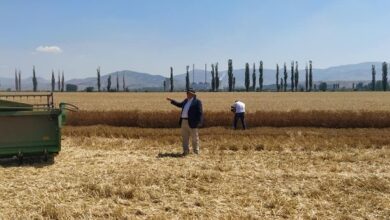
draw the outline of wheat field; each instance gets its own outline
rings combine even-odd
[[[285,93],[267,92],[232,92],[234,93],[222,92],[218,93],[198,92],[198,98],[202,100],[205,111],[230,111],[230,107],[235,100],[239,99],[246,103],[247,112],[262,111],[284,111],[299,110],[303,111],[318,110],[330,110],[334,111],[343,110],[359,111],[363,110],[368,111],[386,111],[390,110],[390,92],[319,92],[307,93],[303,92],[293,93],[289,92]],[[102,110],[106,111],[113,110],[128,110],[151,111],[169,111],[175,108],[164,98],[169,97],[179,100],[183,100],[186,96],[184,92],[166,93],[149,93],[141,92],[139,93],[55,93],[54,99],[56,103],[63,102],[67,102],[75,104],[82,110]]]
[[[168,96],[178,99],[185,98],[183,93],[55,93],[55,102],[64,101],[78,105],[82,110],[77,116],[70,115],[69,123],[77,126],[64,126],[63,131],[62,150],[53,162],[46,163],[37,158],[27,159],[20,167],[14,159],[0,159],[0,219],[230,219],[387,219],[390,214],[390,142],[389,113],[390,101],[388,93],[200,93],[207,119],[216,122],[200,130],[201,154],[181,157],[181,144],[180,131],[176,125],[179,114],[164,98]],[[235,99],[242,99],[247,103],[248,119],[261,125],[245,131],[228,128],[231,122],[230,106]],[[147,128],[156,125],[156,119],[160,120],[157,125],[169,123],[169,128]],[[373,124],[384,125],[382,129],[370,128]],[[295,120],[301,124],[297,127],[290,123]],[[315,128],[315,122],[321,125],[328,128]],[[100,125],[108,121],[111,126]],[[360,129],[361,124],[363,117],[365,125]],[[357,125],[352,129],[347,127]]]
[[[55,159],[55,163],[47,164],[33,160],[25,162],[23,166],[17,166],[16,161],[2,161],[0,169],[0,219],[186,219],[190,218],[227,219],[387,219],[390,214],[390,129],[337,129],[295,128],[258,128],[247,131],[234,131],[223,128],[209,128],[201,130],[201,156],[179,157],[180,149],[179,129],[149,129],[95,126],[91,127],[66,127],[64,131],[63,150]]]

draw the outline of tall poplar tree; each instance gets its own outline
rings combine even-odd
[[[277,92],[281,91],[280,90],[279,83],[279,66],[277,63],[276,68],[276,84]]]
[[[101,90],[101,78],[100,67],[98,67],[97,70],[97,82],[98,92],[102,91]]]
[[[285,86],[283,80],[282,76],[280,79],[281,86],[280,84],[280,87],[283,92]]]
[[[19,70],[19,74],[18,81],[19,79],[18,85],[19,83],[18,87],[19,91],[22,91],[21,80],[21,70]]]
[[[216,86],[215,84],[216,91],[219,91],[220,81],[218,67],[218,61],[215,66],[215,82]]]
[[[298,62],[299,61],[296,61],[295,70],[294,77],[295,87],[295,91],[298,91],[299,77]]]
[[[228,62],[228,84],[229,92],[232,92],[233,90],[233,68],[232,59],[229,59]]]
[[[37,90],[38,84],[36,76],[35,67],[34,65],[33,68],[33,76],[32,80],[33,84],[33,91],[36,92]]]
[[[260,91],[263,91],[263,80],[264,82],[263,77],[263,61],[260,61],[259,70],[259,87]]]
[[[119,75],[117,72],[116,81],[116,91],[119,92]]]
[[[55,88],[55,83],[54,70],[52,70],[51,85],[51,92],[54,92]]]
[[[58,91],[61,91],[61,82],[60,71],[58,71],[58,82],[57,83],[58,87]]]
[[[371,87],[372,91],[375,91],[376,80],[375,76],[376,78],[376,74],[375,65],[372,65],[372,84],[371,82],[372,86],[372,89]]]
[[[125,75],[123,72],[122,83],[123,91],[126,91],[126,84],[125,79]],[[165,81],[164,82],[165,84]],[[165,92],[165,89],[164,90]]]
[[[246,63],[245,70],[245,87],[247,92],[249,91],[250,83],[250,75],[249,71],[250,73],[249,67],[249,63]]]
[[[17,71],[17,69],[15,69],[15,91],[19,91],[18,85],[19,83]]]
[[[287,90],[287,80],[288,76],[286,63],[284,63],[284,78],[283,91],[286,92]]]
[[[215,74],[214,73],[215,69],[214,64],[211,64],[211,79],[212,77],[211,81],[212,91],[215,91],[215,87],[216,89],[215,84],[216,86],[215,81]]]
[[[294,84],[295,86],[294,79],[295,79],[294,74],[294,61],[292,61],[291,64],[291,92],[294,92]]]
[[[65,90],[65,82],[64,75],[64,71],[62,71],[62,75],[61,86],[61,92],[64,92]]]
[[[170,67],[170,92],[173,92],[174,88],[173,73],[173,67]]]
[[[309,77],[308,70],[308,66],[306,62],[305,73],[305,91],[307,92],[309,87],[309,83],[308,78]]]
[[[253,63],[253,67],[252,80],[252,90],[255,91],[256,91],[256,70],[255,63]]]
[[[383,91],[387,91],[387,87],[388,81],[387,77],[388,73],[388,66],[387,62],[383,62],[382,65],[382,83]]]
[[[309,91],[312,91],[313,85],[313,77],[312,66],[312,62],[310,59],[309,64]]]
[[[109,75],[107,81],[107,91],[109,92],[111,89],[111,75]]]

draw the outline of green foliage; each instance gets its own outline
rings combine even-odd
[[[87,92],[93,92],[94,91],[94,87],[86,87],[85,90]]]
[[[51,91],[54,92],[55,88],[55,83],[54,70],[52,70],[51,86]]]
[[[287,90],[287,80],[288,76],[286,63],[284,63],[284,80],[283,89],[285,93]]]
[[[215,71],[214,73],[215,69],[214,64],[211,64],[211,69],[212,67],[211,72],[211,77],[212,77],[211,81],[212,91],[215,91],[216,87],[215,78],[215,73],[214,75]]]
[[[170,67],[170,92],[173,92],[174,88],[173,73],[173,69],[174,68]]]
[[[294,74],[294,61],[292,61],[291,64],[291,79],[290,77],[291,81],[291,92],[295,91],[294,90],[294,84],[295,86],[294,79],[295,79]]]
[[[73,84],[66,84],[66,91],[69,92],[76,92],[78,90],[78,86]]]
[[[16,68],[15,70],[15,91],[19,91],[19,87],[18,89],[19,85],[18,82],[19,82]]]
[[[61,92],[64,92],[65,86],[64,73],[63,71],[62,74],[61,87]]]
[[[233,68],[232,59],[229,59],[228,62],[228,84],[229,92],[233,91]]]
[[[111,75],[109,75],[107,81],[107,91],[110,91],[111,89]]]
[[[309,91],[312,91],[313,85],[313,77],[312,66],[312,62],[310,59],[309,64]]]
[[[58,71],[58,80],[57,84],[58,88],[58,91],[61,91],[61,82],[60,71]]]
[[[372,65],[372,74],[371,89],[373,91],[375,91],[376,74],[375,65]]]
[[[220,82],[219,74],[218,69],[218,63],[216,63],[215,68],[215,83],[216,85],[215,86],[217,92],[219,90]]]
[[[255,63],[253,63],[253,67],[252,80],[252,90],[255,91],[256,91],[256,72]]]
[[[387,77],[388,73],[388,66],[386,62],[383,62],[382,65],[382,85],[383,91],[387,91],[388,85],[387,87],[388,83],[387,83],[388,81]]]
[[[126,91],[127,87],[126,86],[125,78],[125,74],[123,74],[122,81],[122,85],[123,91]]]
[[[116,81],[116,91],[119,91],[119,76],[117,72]]]
[[[309,73],[307,64],[306,63],[305,72],[305,91],[308,91],[309,87]]]
[[[276,68],[276,86],[278,93],[280,89],[279,82],[279,66],[277,63]]]
[[[33,68],[33,76],[32,80],[33,84],[33,91],[36,92],[37,90],[38,84],[36,76],[35,67],[34,65]]]
[[[18,88],[20,92],[22,90],[21,85],[21,70],[19,70],[18,84]]]
[[[100,67],[98,67],[97,70],[97,82],[98,92],[102,91],[101,90],[101,78],[100,71]]]
[[[295,68],[294,79],[295,87],[295,91],[298,91],[299,77],[298,62],[296,62]]]
[[[249,74],[250,76],[249,71],[249,65],[250,64],[246,63],[245,70],[245,88],[247,92],[249,91],[250,81]]]
[[[319,86],[319,90],[322,91],[326,91],[327,89],[327,83],[325,82],[321,82]]]
[[[263,80],[264,82],[263,77],[263,61],[260,61],[259,70],[259,87],[260,91],[263,91]]]

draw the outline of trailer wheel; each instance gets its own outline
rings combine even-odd
[[[43,158],[45,162],[47,162],[49,157],[48,154],[48,152],[46,148],[44,151],[44,158]]]
[[[17,156],[18,161],[19,165],[22,165],[23,163],[23,153],[19,151],[18,155]]]

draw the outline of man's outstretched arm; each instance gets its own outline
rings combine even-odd
[[[183,106],[183,103],[185,102],[177,102],[177,101],[172,99],[168,97],[169,98],[165,98],[169,101],[170,101],[171,104],[176,106],[180,108],[184,107]]]

